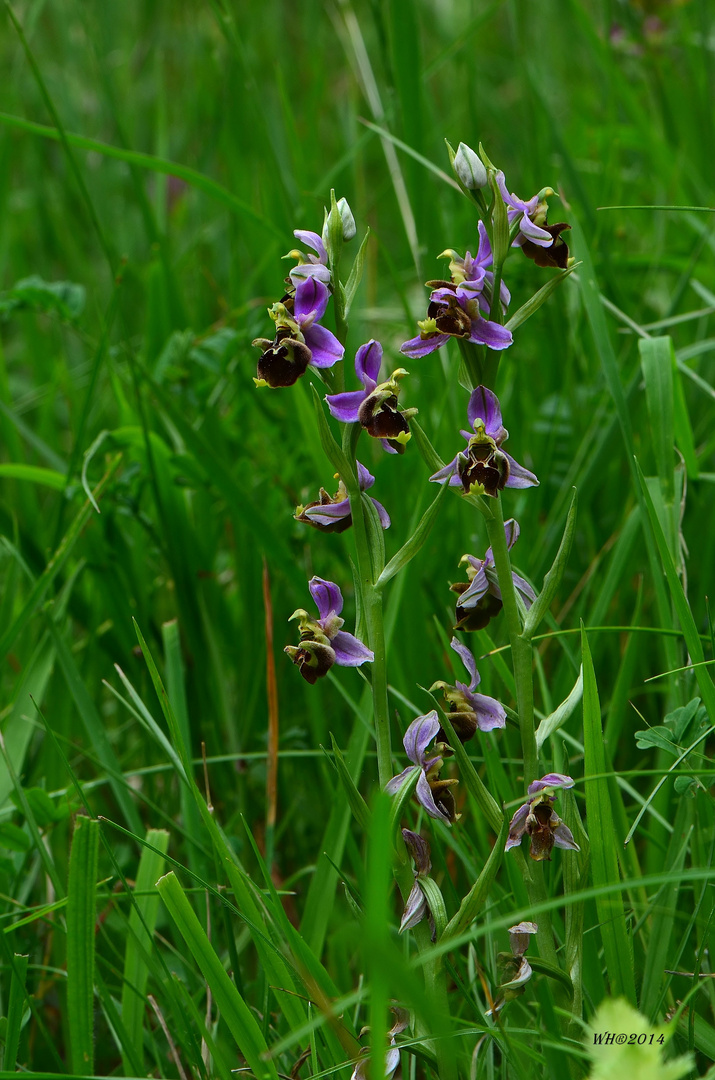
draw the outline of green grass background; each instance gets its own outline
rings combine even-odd
[[[321,955],[336,995],[352,993],[364,968],[353,897],[367,896],[362,838],[323,746],[369,747],[360,787],[367,798],[375,784],[360,672],[347,671],[309,688],[280,651],[295,639],[287,616],[309,603],[306,581],[313,573],[341,583],[352,629],[351,537],[308,533],[290,515],[334,481],[314,430],[307,379],[289,391],[255,391],[253,338],[270,332],[265,307],[280,297],[294,228],[319,230],[331,187],[350,201],[360,231],[372,230],[365,275],[351,319],[347,356],[372,335],[381,339],[392,367],[425,308],[424,280],[442,275],[441,250],[475,248],[476,220],[466,201],[418,158],[447,169],[444,141],[482,144],[522,198],[553,185],[551,221],[569,220],[580,269],[524,327],[501,363],[498,388],[513,455],[538,473],[540,488],[508,494],[507,509],[522,525],[515,564],[539,586],[556,552],[574,485],[580,494],[574,548],[538,654],[537,708],[546,715],[571,691],[580,665],[579,621],[587,626],[605,731],[616,849],[628,887],[623,900],[641,1011],[657,1020],[694,982],[662,971],[708,972],[713,832],[707,756],[685,763],[703,782],[692,798],[664,783],[625,851],[621,842],[673,755],[636,745],[633,735],[703,693],[689,673],[645,680],[688,663],[670,591],[644,544],[630,456],[653,478],[652,490],[705,653],[713,657],[707,604],[715,555],[713,392],[715,276],[712,214],[601,208],[628,205],[712,206],[714,34],[711,4],[500,0],[261,3],[225,0],[111,3],[32,0],[3,13],[0,139],[0,427],[1,639],[0,886],[2,1001],[19,1063],[40,1070],[113,1073],[177,1076],[177,1061],[199,1076],[238,1067],[230,1005],[216,990],[206,1021],[205,974],[151,889],[163,862],[147,863],[135,905],[125,888],[140,876],[138,834],[164,828],[152,846],[176,861],[194,912],[253,1012],[254,1022],[286,1073],[306,1045],[313,1074],[348,1059],[327,1035],[287,1037],[299,1027],[256,954],[254,929],[202,887],[227,884],[222,858],[233,851],[249,878],[263,885],[257,851],[267,852],[288,913]],[[429,700],[417,686],[451,678],[449,582],[462,579],[458,559],[487,545],[471,507],[449,498],[428,542],[387,597],[395,740]],[[403,394],[443,459],[453,457],[467,397],[456,383],[457,356],[443,351],[413,363]],[[434,493],[414,441],[400,459],[359,447],[394,524],[386,536],[388,558],[403,543]],[[451,916],[490,852],[493,836],[465,796],[462,824],[434,845],[433,858]],[[494,958],[507,936],[488,927],[451,959],[456,1011],[464,1028],[484,1027],[481,969],[494,986]],[[270,574],[280,715],[277,823],[266,828],[266,649],[263,560]],[[648,404],[637,339],[670,332],[677,356],[675,421]],[[499,802],[521,798],[518,739],[511,730],[469,747]],[[31,275],[84,287],[82,313],[12,306],[12,288]],[[713,982],[704,979],[678,1037],[706,1068],[715,1047]],[[593,900],[584,902],[583,1002],[589,1014],[609,987]],[[509,1038],[480,1057],[480,1076],[560,1069],[547,1040],[522,1063]],[[205,742],[211,801],[224,835],[213,835],[180,775],[182,745],[198,761]],[[502,874],[484,911],[507,925],[526,895],[513,869]],[[548,1025],[547,978],[511,1008],[514,1031]],[[549,276],[514,251],[504,273],[517,307]],[[584,776],[581,707],[553,749],[562,771]],[[482,689],[512,703],[503,652],[481,662]],[[83,827],[75,866],[68,861],[74,814],[83,804],[124,829]],[[168,689],[173,719],[164,715],[132,623],[134,619]],[[267,898],[268,952],[290,939],[277,901]],[[80,476],[84,461],[90,488],[106,476],[98,514],[86,506]],[[478,656],[507,641],[499,621],[475,638]],[[158,1004],[132,1013],[129,969]],[[323,857],[330,813],[336,832],[340,879]],[[549,866],[549,892],[563,892],[566,856]],[[77,898],[95,886],[99,928]],[[612,388],[615,372],[631,431],[624,434]],[[365,1003],[348,1006],[356,1031],[366,1021]],[[375,967],[374,978],[396,996],[389,971]],[[672,453],[673,439],[688,459],[688,478]],[[666,873],[667,883],[636,884],[639,876]],[[165,1014],[175,1052],[156,1017]],[[219,1045],[202,1059],[201,1038]]]

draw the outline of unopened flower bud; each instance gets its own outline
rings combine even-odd
[[[353,239],[356,234],[356,227],[354,217],[347,201],[344,197],[336,202],[334,191],[331,191],[331,208],[325,211],[322,239],[332,265],[336,263],[339,257],[343,242]]]
[[[341,219],[342,225],[343,240],[347,242],[353,239],[356,234],[356,224],[350,207],[346,199],[343,197],[339,199],[337,204]]]
[[[453,163],[453,169],[458,179],[467,189],[472,190],[484,187],[487,183],[487,173],[484,165],[477,154],[466,143],[460,142]]]

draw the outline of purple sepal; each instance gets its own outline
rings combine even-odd
[[[536,595],[533,589],[526,580],[514,572],[512,572],[512,577],[514,585],[520,594],[526,608],[528,610],[536,599]]]
[[[475,658],[467,646],[463,644],[454,636],[450,643],[450,647],[458,654],[470,676],[469,691],[473,691],[480,681],[480,676],[477,670]]]
[[[407,756],[415,764],[425,768],[425,751],[437,734],[441,725],[436,710],[432,710],[430,713],[416,718],[409,726],[404,736],[403,743]]]
[[[480,731],[486,731],[504,728],[506,724],[506,713],[501,703],[489,696],[467,692],[467,696],[477,716],[477,725]],[[457,689],[461,688],[462,684],[457,683]]]
[[[371,500],[377,512],[382,528],[387,530],[391,525],[391,520],[389,515],[385,508],[378,500],[371,498]]]
[[[342,422],[347,423],[353,423],[358,421],[358,414],[359,408],[365,398],[364,391],[353,391],[331,395],[326,395],[326,401],[332,416]]]
[[[428,913],[428,907],[425,896],[417,881],[415,881],[405,906],[398,933],[402,933],[406,930],[414,927],[425,918]]]
[[[575,841],[571,831],[562,820],[553,830],[554,846],[568,850],[580,850],[579,846]]]
[[[512,457],[507,452],[502,450],[509,464],[509,477],[505,486],[511,488],[522,489],[531,486],[539,486],[539,480],[534,474],[521,465]]]
[[[320,368],[330,367],[343,358],[344,348],[332,332],[319,324],[315,323],[303,331],[305,342],[312,354],[310,362],[313,366]]]
[[[432,794],[432,790],[426,777],[424,772],[421,773],[416,786],[416,792],[418,800],[429,816],[445,822],[449,827],[451,824],[449,816],[440,809],[437,805]]]
[[[449,336],[444,334],[436,333],[434,335],[424,338],[420,335],[404,343],[400,348],[400,352],[411,358],[419,358],[430,354],[438,349],[447,341]]]
[[[321,237],[315,232],[304,230],[294,230],[293,235],[302,243],[316,252],[319,257],[321,263],[327,264],[327,253]]]
[[[367,661],[374,662],[374,653],[355,637],[349,633],[339,630],[331,639],[331,645],[335,653],[336,663],[342,666],[359,666]]]
[[[529,814],[530,806],[528,801],[516,811],[511,820],[509,827],[509,833],[504,850],[507,851],[514,847],[519,845],[525,833],[527,819]]]
[[[552,773],[546,775],[540,780],[536,780],[531,783],[528,788],[528,792],[531,797],[546,788],[558,788],[569,789],[575,786],[575,781],[569,776],[562,774]]]
[[[390,779],[385,785],[384,791],[390,795],[395,795],[402,787],[409,777],[413,775],[420,766],[410,765],[398,775]]]
[[[468,401],[467,413],[469,425],[473,430],[475,420],[480,419],[484,422],[486,433],[499,444],[509,436],[502,423],[502,415],[499,402],[495,394],[485,386],[480,385],[473,390]]]
[[[313,576],[308,583],[310,592],[318,608],[320,619],[325,620],[330,614],[339,615],[342,610],[343,602],[341,590],[335,583]]]
[[[473,323],[469,341],[484,344],[496,351],[508,348],[513,342],[512,333],[502,325],[478,317]]]
[[[335,521],[346,517],[351,513],[350,509],[349,498],[336,503],[331,503],[310,507],[306,507],[303,512],[305,517],[321,525],[332,525]]]
[[[329,291],[324,283],[313,277],[300,281],[296,288],[294,302],[294,315],[298,324],[312,316],[313,321],[320,319],[326,310],[329,298]]]
[[[377,385],[383,352],[382,345],[376,339],[372,339],[358,348],[355,358],[355,368],[357,376],[365,388],[373,389]]]
[[[431,869],[430,846],[428,842],[419,834],[407,829],[402,828],[402,833],[403,839],[416,866],[416,870],[419,875],[428,875]]]
[[[521,218],[520,227],[520,232],[529,240],[538,246],[545,247],[550,247],[553,243],[553,236],[547,231],[534,224],[526,214]]]
[[[331,273],[328,267],[318,262],[312,263],[302,263],[298,264],[290,271],[289,276],[294,286],[298,286],[301,282],[310,278],[314,278],[327,286],[330,282],[331,278]]]

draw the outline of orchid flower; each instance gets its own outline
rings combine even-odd
[[[394,795],[414,772],[419,773],[415,790],[418,801],[430,816],[449,825],[457,819],[455,804],[450,788],[459,781],[455,779],[439,780],[438,776],[443,764],[443,757],[439,754],[433,756],[427,755],[427,748],[437,735],[441,727],[437,712],[433,709],[430,713],[416,718],[409,726],[404,736],[403,743],[407,756],[413,764],[389,781],[384,788],[388,794]]]
[[[286,646],[284,650],[298,667],[303,678],[311,684],[326,675],[334,663],[343,666],[358,666],[374,660],[374,653],[355,637],[341,629],[345,621],[339,617],[343,606],[343,599],[339,587],[330,581],[314,576],[307,584],[318,609],[319,619],[312,618],[304,609],[297,609],[289,619],[298,619],[301,634],[299,646]]]
[[[291,386],[304,374],[309,365],[318,368],[330,368],[344,356],[344,349],[336,337],[319,322],[326,310],[330,294],[325,284],[317,277],[309,277],[298,282],[294,296],[287,296],[268,310],[276,325],[276,334],[273,341],[263,338],[254,339],[253,345],[263,350],[258,362],[257,377],[253,379],[257,387],[268,386],[274,388]]]
[[[352,516],[348,494],[343,481],[339,480],[337,494],[331,498],[321,486],[319,500],[296,508],[295,518],[299,521],[305,522],[324,532],[341,533],[352,525]],[[356,461],[360,491],[365,492],[374,485],[375,479],[360,462]],[[389,515],[382,504],[370,496],[370,499],[376,510],[383,529],[389,528],[391,523]]]
[[[505,850],[518,846],[526,833],[530,838],[530,857],[537,861],[550,860],[553,847],[571,850],[580,850],[570,830],[554,811],[552,807],[556,799],[555,790],[572,788],[575,782],[571,777],[561,774],[552,773],[546,775],[540,780],[533,781],[528,788],[529,800],[518,809],[511,820]]]
[[[451,590],[458,594],[455,629],[470,631],[483,629],[493,617],[501,611],[502,599],[496,571],[492,548],[488,547],[483,560],[467,554],[463,556],[459,563],[466,563],[468,583],[456,583],[450,586]],[[537,597],[527,581],[512,570],[512,578],[517,594],[528,609]],[[510,551],[516,542],[520,532],[518,523],[513,519],[509,519],[504,524],[507,547]]]
[[[461,486],[465,494],[477,493],[496,497],[498,491],[505,487],[524,488],[540,484],[536,476],[519,463],[501,448],[508,437],[508,431],[503,427],[500,404],[495,394],[487,388],[480,385],[473,390],[469,399],[467,411],[468,421],[475,434],[463,430],[459,433],[468,440],[465,450],[458,453],[451,462],[430,477],[430,481],[440,483],[448,482],[450,486]]]
[[[430,688],[430,692],[438,688],[443,690],[446,703],[445,711],[457,735],[462,743],[471,739],[477,730],[486,731],[505,727],[506,715],[504,708],[495,698],[473,692],[480,681],[473,653],[454,636],[451,642],[451,648],[460,656],[470,676],[469,686],[458,681],[453,685],[438,680]],[[445,741],[444,732],[440,731],[437,737],[438,742]]]
[[[380,439],[383,447],[389,453],[403,453],[405,445],[410,438],[408,419],[416,413],[417,409],[401,410],[398,406],[399,385],[397,381],[409,373],[404,369],[398,368],[386,382],[378,383],[383,351],[382,346],[378,341],[371,339],[357,350],[355,361],[356,374],[364,389],[325,396],[332,416],[344,423],[359,423],[372,437]]]

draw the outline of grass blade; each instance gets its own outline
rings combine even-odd
[[[590,838],[590,850],[594,887],[612,887],[620,882],[613,818],[606,775],[607,770],[597,684],[586,633],[582,628],[584,739],[585,795]],[[626,927],[622,896],[596,896],[596,905],[612,997],[623,995],[635,1006],[636,997],[631,944]]]
[[[99,821],[80,814],[77,819],[70,851],[66,916],[67,924],[67,1019],[69,1034],[71,1068],[76,1074],[90,1076],[94,1073],[94,999],[95,929],[95,897],[98,866]]]
[[[157,889],[192,956],[198,965],[210,989],[223,1019],[230,1031],[254,1076],[259,1080],[278,1080],[278,1076],[262,1032],[251,1011],[242,999],[213,948],[173,871],[157,881]]]
[[[158,852],[168,851],[169,834],[166,830],[149,829],[145,840],[155,848],[143,847],[135,883],[136,905],[131,909],[125,954],[121,1017],[128,1039],[143,1068],[143,1024],[146,1001],[146,990],[149,971],[145,957],[151,948],[153,934],[159,910],[159,894],[151,895],[154,884],[163,871],[166,862]],[[132,1070],[125,1056],[124,1066],[127,1076]]]

